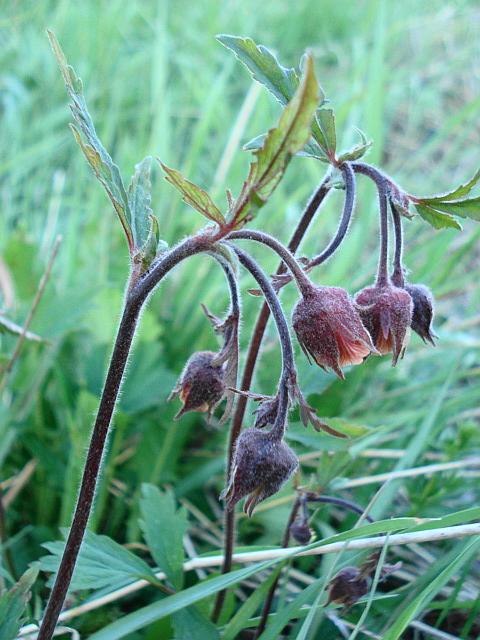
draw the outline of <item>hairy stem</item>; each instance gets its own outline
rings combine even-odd
[[[134,286],[128,289],[123,312],[108,370],[86,458],[80,489],[72,522],[61,561],[40,628],[37,640],[51,640],[71,581],[80,548],[91,511],[110,425],[141,308],[148,296],[164,276],[175,266],[184,259],[199,252],[208,250],[211,240],[206,236],[199,235],[189,238],[164,255]]]
[[[282,369],[278,388],[279,406],[275,422],[270,432],[275,439],[281,439],[284,434],[289,398],[289,389],[290,383],[296,376],[293,349],[287,321],[277,296],[267,276],[251,256],[236,246],[231,246],[241,263],[251,274],[261,288],[276,324],[281,345],[282,355]]]
[[[240,389],[248,392],[250,389],[257,360],[270,314],[269,306],[264,302],[256,322],[247,353]],[[292,253],[296,252],[315,214],[325,199],[330,190],[328,183],[330,178],[328,173],[318,188],[314,191],[290,240],[288,248]],[[222,573],[227,573],[231,571],[234,542],[235,522],[235,510],[225,510],[224,519],[224,558],[222,566]],[[237,402],[230,430],[228,449],[227,474],[230,468],[236,441],[240,433],[247,404],[247,397],[240,396]],[[225,590],[218,593],[212,615],[214,621],[218,620],[224,604],[226,594]],[[282,274],[287,270],[283,260],[277,270],[277,274]]]
[[[403,262],[403,233],[401,216],[390,199],[390,206],[393,220],[395,237],[395,243],[392,278],[392,281],[395,286],[401,287],[405,287],[405,282]]]
[[[229,240],[234,240],[241,239],[252,240],[263,244],[274,250],[280,257],[289,270],[296,281],[300,291],[303,295],[307,295],[312,291],[313,286],[310,280],[291,252],[283,244],[267,233],[255,230],[245,229],[247,230],[235,231],[228,235]]]
[[[398,187],[395,185],[391,179],[374,167],[365,163],[352,163],[352,168],[354,172],[363,174],[369,177],[376,185],[378,193],[380,222],[380,250],[377,273],[376,286],[386,286],[390,281],[388,273],[388,219],[387,198],[390,191],[399,191]]]

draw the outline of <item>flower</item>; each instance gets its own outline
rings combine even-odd
[[[293,326],[300,344],[307,357],[311,356],[320,367],[333,370],[339,378],[345,379],[341,367],[361,363],[372,352],[376,351],[369,333],[363,325],[360,317],[349,295],[344,289],[336,287],[313,287],[311,293],[303,296],[294,309],[292,318]]]
[[[413,311],[411,323],[411,328],[421,337],[424,342],[429,342],[435,347],[434,338],[437,337],[432,329],[432,323],[434,312],[434,302],[432,293],[425,285],[419,284],[406,284],[405,289],[411,297],[413,302]]]
[[[221,499],[225,500],[227,509],[232,510],[238,501],[247,496],[244,506],[244,512],[250,517],[258,504],[277,492],[296,470],[298,466],[298,460],[295,454],[283,441],[274,438],[271,431],[267,432],[254,428],[250,428],[242,432],[236,443],[232,464],[229,484],[221,495]]]
[[[395,366],[399,357],[403,356],[408,340],[408,330],[412,321],[413,303],[409,293],[401,288],[389,284],[380,286],[373,286],[365,288],[356,295],[355,300],[361,319],[372,337],[376,349],[383,355],[392,351],[392,365]]]
[[[188,360],[176,386],[170,395],[169,399],[178,396],[184,405],[174,418],[177,419],[189,411],[207,412],[211,414],[216,406],[221,400],[225,392],[224,371],[222,365],[215,365],[216,352],[202,351],[193,354]]]

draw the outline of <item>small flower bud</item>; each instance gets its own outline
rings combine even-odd
[[[405,289],[410,295],[413,301],[413,311],[411,324],[411,328],[421,337],[424,342],[429,342],[435,347],[434,337],[437,337],[432,329],[432,323],[434,311],[434,302],[432,293],[425,285],[419,284],[406,284]]]
[[[371,337],[363,325],[360,317],[348,293],[343,289],[336,287],[315,287],[310,294],[303,297],[297,304],[293,312],[292,323],[300,344],[307,357],[311,356],[318,365],[325,369],[332,369],[340,378],[345,379],[341,367],[361,363],[372,352],[376,352]]]
[[[252,427],[242,432],[237,441],[232,463],[230,481],[228,486],[220,496],[225,500],[227,509],[232,510],[239,500],[248,495],[244,505],[244,511],[250,517],[258,504],[277,492],[296,470],[298,466],[298,459],[292,450],[283,442],[273,438],[271,432],[266,432]]]
[[[403,356],[408,340],[408,331],[411,323],[413,310],[413,302],[408,292],[401,288],[389,284],[385,286],[374,286],[363,289],[356,295],[355,300],[361,319],[371,335],[376,348],[382,355],[392,352],[392,365],[395,366],[399,357]]]
[[[359,568],[352,566],[348,566],[341,570],[330,582],[329,596],[327,604],[334,603],[350,607],[358,601],[362,597],[368,593],[369,587],[369,580],[362,572]]]
[[[212,352],[204,351],[195,353],[188,360],[176,386],[170,395],[170,399],[178,395],[184,405],[174,418],[177,419],[188,411],[207,412],[211,414],[216,406],[221,400],[225,392],[224,371],[222,366],[213,363],[218,354]]]
[[[309,543],[312,537],[312,533],[307,520],[303,515],[296,518],[289,528],[290,534],[299,544],[305,545]]]

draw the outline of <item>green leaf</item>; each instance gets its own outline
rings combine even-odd
[[[86,589],[108,587],[115,587],[126,580],[137,579],[144,579],[153,584],[159,584],[152,569],[140,558],[107,536],[87,532],[82,545],[70,588],[71,591]],[[52,554],[40,558],[40,566],[43,571],[56,573],[66,544],[61,541],[46,543],[42,546]],[[62,533],[66,538],[68,531],[63,529]],[[50,584],[54,581],[52,576]]]
[[[312,132],[316,140],[324,151],[328,158],[333,159],[335,158],[336,146],[336,142],[335,119],[333,109],[318,109],[312,127]]]
[[[111,201],[123,227],[131,251],[134,245],[134,239],[132,229],[132,217],[126,191],[119,170],[97,136],[93,122],[89,114],[83,94],[83,88],[81,80],[77,76],[73,68],[68,64],[64,54],[53,32],[47,30],[48,37],[62,74],[68,94],[72,102],[70,106],[76,125],[71,125],[72,131],[87,160]]]
[[[147,240],[151,226],[151,218],[152,214],[151,203],[151,182],[150,178],[152,157],[148,156],[135,166],[135,171],[131,179],[127,192],[128,200],[132,218],[132,229],[135,246],[139,248],[144,246]]]
[[[321,148],[315,140],[311,139],[304,147],[295,154],[297,156],[314,158],[324,162],[328,162],[328,160],[323,152]],[[264,144],[267,134],[263,133],[243,145],[243,149],[247,151],[255,151],[261,148]]]
[[[262,147],[254,152],[257,160],[250,165],[250,172],[238,198],[233,204],[229,217],[229,221],[234,221],[238,227],[254,217],[257,210],[264,205],[280,181],[292,156],[300,150],[309,139],[312,120],[318,103],[318,84],[315,76],[312,57],[307,55],[304,73],[300,84],[294,97],[285,108],[281,116],[277,127],[270,130],[265,139]]]
[[[427,605],[459,569],[470,560],[473,556],[477,554],[480,546],[480,539],[468,540],[464,545],[460,545],[464,547],[458,554],[453,561],[431,581],[427,585],[419,594],[395,619],[393,623],[383,636],[383,640],[397,640],[401,638],[403,633],[410,623],[420,611],[424,609]]]
[[[430,204],[434,204],[438,202],[443,202],[453,200],[458,200],[466,196],[479,181],[480,179],[480,168],[469,181],[464,184],[462,184],[453,190],[444,194],[422,198],[420,198],[420,203]]]
[[[172,492],[163,492],[153,485],[149,484],[143,484],[140,505],[141,517],[140,524],[145,539],[155,561],[164,572],[175,589],[180,590],[183,585],[183,565],[184,559],[183,538],[188,528],[187,514],[184,508],[176,510],[175,500]]]
[[[23,334],[27,340],[38,342],[45,342],[40,336],[28,331],[24,333],[23,327],[13,322],[4,316],[0,314],[0,333],[8,333],[14,335],[19,335]]]
[[[357,129],[358,132],[361,138],[361,142],[348,151],[341,154],[338,158],[338,162],[353,161],[357,160],[365,155],[372,145],[372,141],[367,140],[365,134],[361,130]]]
[[[189,606],[184,610],[175,612],[172,617],[175,634],[175,640],[218,640],[220,637],[219,633],[214,624],[208,620],[195,606]]]
[[[432,206],[436,211],[440,211],[444,213],[450,214],[464,218],[469,218],[476,221],[480,221],[480,197],[476,197],[459,201],[449,202],[435,202]]]
[[[259,587],[255,589],[246,601],[242,605],[228,623],[225,628],[222,635],[222,640],[235,640],[243,629],[248,625],[248,621],[262,604],[271,586],[278,577],[281,567],[273,571],[269,577],[261,583]]]
[[[214,203],[207,192],[195,184],[185,178],[178,170],[172,169],[167,166],[162,162],[158,160],[162,168],[166,174],[166,180],[176,188],[182,194],[184,202],[198,211],[207,218],[222,226],[226,222],[222,213]]]
[[[452,216],[436,210],[429,206],[418,203],[415,203],[415,207],[419,215],[427,222],[436,229],[449,228],[454,228],[460,230],[462,229],[461,225]]]
[[[232,51],[235,55],[248,69],[254,79],[265,86],[284,107],[290,101],[299,85],[299,75],[296,69],[283,67],[272,52],[267,48],[261,45],[257,45],[251,38],[221,34],[217,36],[219,42]],[[323,102],[324,98],[323,91],[318,98]]]
[[[237,583],[243,581],[251,576],[276,564],[279,561],[275,559],[257,564],[206,580],[182,591],[146,606],[117,620],[90,636],[90,640],[117,640],[145,627],[162,618],[172,614]]]
[[[30,598],[30,590],[38,575],[39,569],[37,563],[25,572],[18,582],[10,590],[3,593],[0,597],[0,636],[1,640],[15,640],[22,623],[22,617],[27,603]]]

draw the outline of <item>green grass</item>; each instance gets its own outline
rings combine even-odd
[[[231,155],[229,141],[251,85],[247,72],[213,37],[220,32],[248,35],[277,51],[284,62],[292,66],[307,47],[314,53],[318,78],[335,108],[342,149],[353,143],[356,125],[375,141],[368,160],[381,166],[409,192],[420,195],[444,191],[471,176],[478,166],[478,8],[475,2],[308,1],[154,2],[30,2],[26,0],[0,7],[0,258],[0,310],[22,325],[57,233],[64,237],[52,276],[31,328],[50,342],[25,345],[9,380],[0,410],[0,481],[15,477],[29,461],[36,460],[36,470],[6,510],[6,541],[17,577],[44,553],[40,544],[60,538],[59,527],[68,526],[75,501],[85,449],[121,307],[128,262],[120,227],[67,128],[69,116],[63,84],[47,42],[44,28],[52,28],[84,83],[87,100],[100,137],[127,178],[144,155],[158,156],[222,199],[226,187],[239,192],[250,157],[237,146]],[[305,430],[293,420],[289,440],[299,454],[319,450],[318,462],[305,464],[301,482],[334,486],[334,482],[478,454],[480,447],[478,400],[480,396],[478,250],[479,228],[467,221],[462,232],[433,230],[417,218],[405,224],[410,280],[430,285],[437,299],[438,348],[432,349],[413,336],[406,358],[393,370],[388,359],[374,359],[349,372],[344,384],[298,360],[302,386],[322,416],[340,416],[371,428],[369,435],[351,445]],[[187,358],[195,349],[209,349],[217,344],[199,307],[201,301],[220,315],[228,303],[221,273],[210,260],[196,257],[176,270],[157,292],[143,316],[116,418],[91,528],[123,544],[142,542],[138,521],[141,483],[168,485],[204,516],[190,512],[190,535],[196,554],[217,549],[226,429],[210,429],[195,415],[173,424],[174,406],[164,402]],[[403,576],[387,584],[405,597],[373,601],[362,627],[383,637],[411,607],[415,618],[464,639],[478,637],[478,566],[472,562],[452,574],[447,563],[468,552],[468,543],[459,541],[390,549],[387,561],[403,560]],[[478,476],[469,469],[395,481],[382,491],[373,509],[376,517],[439,517],[479,504]],[[352,293],[371,281],[376,266],[377,218],[374,192],[361,180],[355,219],[344,249],[312,276],[316,282],[345,286]],[[323,176],[324,165],[300,158],[293,161],[282,184],[258,219],[258,225],[286,241],[311,191]],[[154,207],[164,239],[171,243],[204,224],[154,169]],[[271,500],[251,520],[239,519],[239,544],[278,545],[289,507]],[[156,589],[150,588],[71,622],[85,637],[124,615],[158,600]],[[241,145],[273,124],[280,110],[263,89],[247,121],[236,131]],[[326,244],[337,223],[342,194],[330,198],[301,250],[308,255]],[[288,600],[312,578],[321,586],[332,560],[300,559],[280,597]],[[272,392],[279,367],[278,341],[269,329],[254,389]],[[322,507],[313,522],[319,537],[352,528],[354,517]],[[310,637],[342,637],[329,617],[309,614]],[[241,345],[246,346],[260,302],[245,294]],[[129,640],[172,637],[168,619],[128,636]],[[47,594],[44,574],[35,585],[28,614],[38,617]],[[380,486],[367,485],[338,493],[366,506]],[[274,255],[251,248],[268,271],[276,268]],[[14,338],[1,334],[0,355],[3,360],[14,349]],[[381,447],[398,451],[395,459],[363,455]],[[365,604],[339,615],[355,626]],[[411,629],[400,637],[428,639],[435,636]],[[282,295],[288,311],[296,294],[291,286]],[[303,615],[289,633],[293,639],[308,619]],[[253,583],[248,581],[236,594],[250,595]],[[253,284],[247,276],[241,278],[243,292]],[[1,567],[6,585],[10,585],[9,567]],[[89,593],[74,594],[75,603],[83,601]],[[197,582],[194,574],[187,574],[187,587]],[[339,564],[355,561],[348,552]],[[241,601],[230,601],[232,615]],[[445,590],[428,592],[433,583]],[[292,495],[291,484],[280,495]]]

